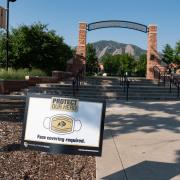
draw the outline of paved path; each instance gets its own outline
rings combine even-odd
[[[118,180],[180,180],[180,101],[159,102],[137,101],[128,102],[116,101],[112,101],[107,103],[105,128],[102,157],[96,158],[97,170],[97,179]]]

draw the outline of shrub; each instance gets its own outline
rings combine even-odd
[[[10,69],[7,71],[4,69],[0,69],[0,79],[9,80],[21,80],[25,79],[25,76],[45,76],[46,74],[46,73],[39,69],[33,69],[30,71],[27,69],[20,69],[16,70],[14,69]]]

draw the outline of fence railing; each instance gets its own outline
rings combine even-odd
[[[84,80],[84,70],[82,69],[80,69],[77,73],[73,79],[72,83],[73,91],[73,96],[77,96],[78,90],[79,92],[79,87],[80,87]]]
[[[120,85],[122,86],[124,94],[125,92],[126,94],[126,99],[128,102],[129,96],[129,89],[130,83],[129,79],[127,75],[124,75],[120,76]]]
[[[179,99],[180,89],[180,75],[178,76],[172,74],[170,78],[169,92],[172,93],[172,86],[176,87],[177,89],[177,96]]]
[[[170,75],[165,67],[161,67],[161,68],[157,66],[155,66],[153,67],[154,79],[158,80],[158,87],[160,84],[160,82],[162,82],[164,86],[165,86],[168,81],[169,83],[169,79]],[[163,70],[160,69],[163,68]]]
[[[177,89],[177,96],[179,99],[180,83],[180,75],[177,75],[172,73],[168,73],[168,71],[162,71],[158,66],[154,66],[153,69],[154,75],[154,79],[158,80],[158,85],[159,87],[161,81],[165,87],[169,82],[169,92],[172,93],[172,87],[176,87]]]

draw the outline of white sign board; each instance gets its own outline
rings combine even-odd
[[[27,100],[25,118],[23,137],[23,145],[25,148],[36,149],[57,153],[83,154],[96,155],[101,155],[102,145],[102,139],[104,123],[105,109],[105,102],[97,102],[86,100],[81,100],[73,98],[56,97],[48,96],[28,95]]]

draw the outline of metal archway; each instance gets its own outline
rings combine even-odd
[[[111,28],[109,27],[118,28],[123,28],[132,29],[146,33],[148,32],[148,28],[147,26],[142,24],[129,21],[113,20],[109,20],[107,21],[103,21],[95,22],[88,24],[87,25],[87,30],[90,31],[103,28]]]

